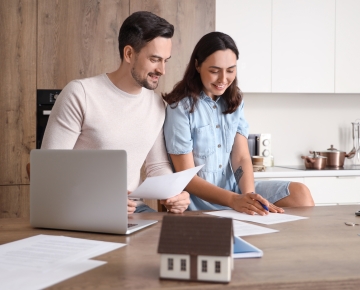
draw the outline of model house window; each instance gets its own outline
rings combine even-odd
[[[221,262],[219,261],[215,261],[215,273],[221,273]]]
[[[206,260],[202,260],[202,272],[205,272],[206,274],[207,270],[207,261]]]
[[[186,271],[186,260],[185,259],[181,259],[181,271]]]
[[[173,258],[168,258],[168,270],[173,270]]]

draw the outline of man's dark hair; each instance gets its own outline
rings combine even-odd
[[[123,60],[124,46],[130,45],[135,51],[137,53],[150,41],[157,37],[172,38],[174,31],[174,26],[168,22],[164,19],[150,12],[146,11],[140,11],[132,14],[124,21],[120,29],[118,40],[121,60]]]

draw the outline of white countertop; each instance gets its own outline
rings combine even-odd
[[[254,172],[254,179],[261,178],[281,178],[304,177],[335,177],[356,176],[360,176],[360,170],[344,170],[346,169],[336,170],[337,169],[331,170],[328,169],[324,170],[306,170],[294,169],[286,168],[278,166],[272,167],[266,167],[266,172]]]

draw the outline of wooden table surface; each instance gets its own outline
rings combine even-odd
[[[39,234],[62,235],[79,238],[125,243],[127,246],[97,257],[98,260],[107,261],[107,264],[52,286],[50,289],[106,289],[111,288],[128,289],[216,289],[224,287],[232,289],[360,289],[360,226],[346,226],[344,222],[360,222],[360,217],[356,217],[354,213],[360,209],[360,205],[341,205],[306,208],[287,208],[285,213],[310,217],[308,219],[265,226],[280,231],[276,233],[243,237],[246,240],[264,251],[263,258],[241,259],[235,259],[234,269],[230,284],[216,284],[212,283],[159,280],[160,257],[157,253],[157,249],[162,217],[168,213],[157,213],[137,214],[144,219],[156,219],[161,222],[128,236],[38,229],[33,229],[27,219],[14,218],[0,219],[0,245]],[[185,214],[204,215],[200,212],[190,212]]]

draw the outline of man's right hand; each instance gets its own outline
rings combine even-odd
[[[128,215],[131,214],[133,214],[136,209],[136,205],[137,205],[135,201],[128,199],[127,207],[127,211]],[[132,192],[128,191],[128,195],[129,194]]]

